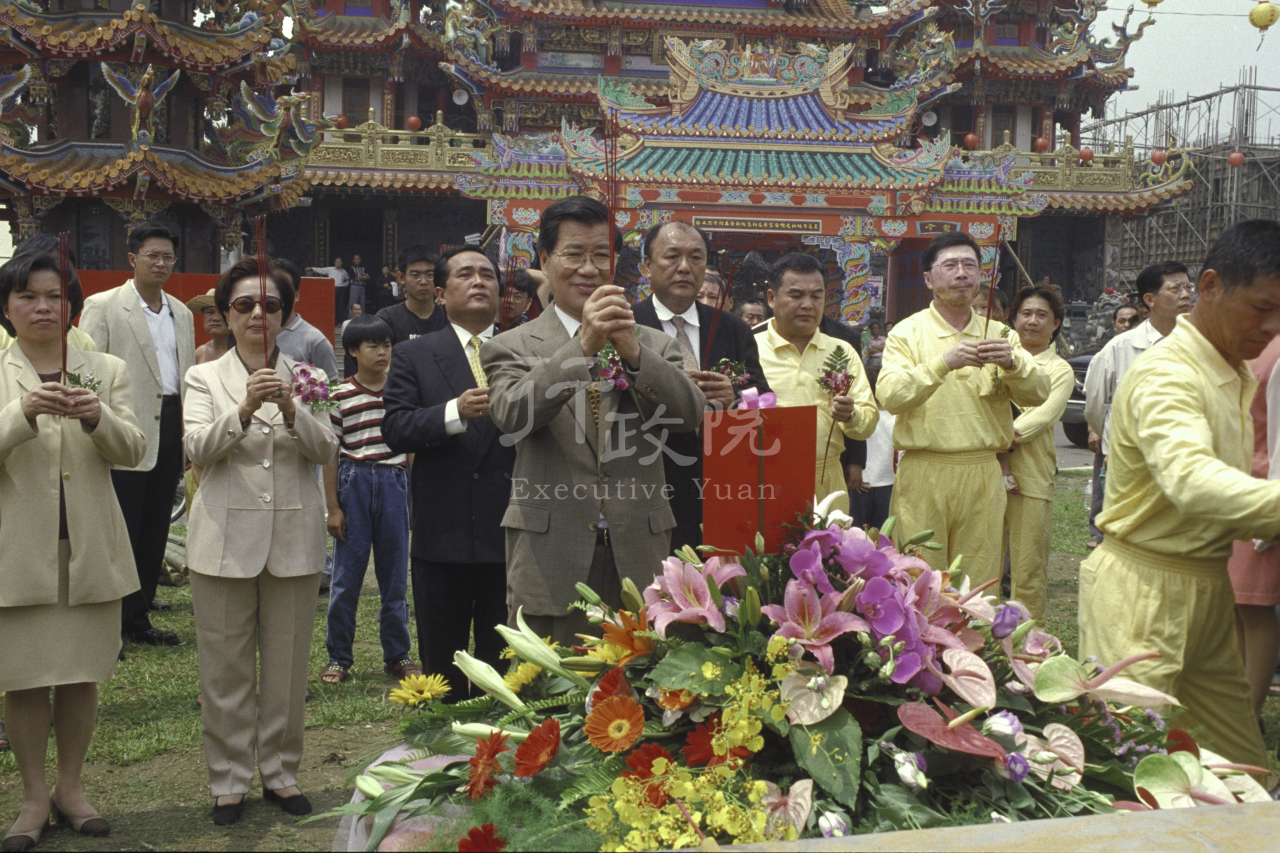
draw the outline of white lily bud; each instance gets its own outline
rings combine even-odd
[[[472,683],[494,698],[511,708],[522,713],[528,712],[528,707],[505,683],[501,675],[491,666],[462,651],[457,651],[454,657],[454,663]]]
[[[381,784],[370,776],[362,775],[356,777],[355,783],[357,788],[363,795],[369,799],[375,799],[383,794],[384,790]]]
[[[527,738],[529,733],[516,729],[501,729],[484,723],[462,723],[456,722],[451,725],[451,729],[454,733],[466,738],[486,738],[497,732],[501,732],[509,736],[510,740],[515,743],[523,742]]]

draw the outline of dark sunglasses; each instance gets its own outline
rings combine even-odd
[[[241,297],[231,302],[230,306],[236,313],[243,314],[251,314],[260,301],[250,297]],[[282,311],[283,305],[282,301],[275,297],[267,297],[265,301],[265,313],[270,314],[276,314]]]

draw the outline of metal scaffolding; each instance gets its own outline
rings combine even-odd
[[[1082,129],[1083,143],[1102,153],[1120,149],[1128,139],[1145,162],[1159,149],[1174,157],[1184,153],[1191,158],[1192,191],[1171,203],[1155,208],[1145,217],[1123,219],[1120,252],[1120,283],[1131,286],[1138,272],[1149,263],[1176,259],[1197,271],[1207,249],[1224,228],[1238,221],[1255,217],[1280,219],[1280,89],[1257,85],[1257,68],[1243,69],[1238,85],[1175,102],[1172,92],[1162,93],[1156,104],[1143,110],[1105,118]],[[1245,155],[1245,164],[1237,169],[1228,164],[1229,154],[1239,151]]]

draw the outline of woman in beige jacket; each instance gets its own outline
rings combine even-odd
[[[139,588],[125,521],[111,489],[110,466],[135,467],[144,455],[145,441],[132,412],[128,374],[122,360],[106,354],[68,350],[67,372],[97,379],[98,391],[70,386],[62,374],[59,266],[52,255],[28,255],[0,267],[0,302],[5,330],[16,336],[16,343],[0,355],[0,651],[0,691],[5,692],[5,720],[23,784],[22,810],[3,841],[4,852],[28,850],[35,846],[52,810],[84,835],[104,836],[111,827],[87,802],[81,784],[81,771],[95,724],[99,682],[113,677],[120,645],[119,623],[122,597]],[[56,787],[51,796],[44,773],[50,728],[56,730],[58,765]],[[71,270],[68,294],[73,315],[82,301],[79,283]]]
[[[332,459],[339,444],[324,416],[294,399],[290,383],[295,362],[279,354],[274,341],[295,300],[290,278],[272,268],[266,280],[264,305],[257,258],[247,258],[225,272],[215,288],[215,304],[230,326],[237,345],[219,359],[192,367],[186,375],[185,448],[191,461],[205,470],[190,511],[186,557],[190,572],[201,678],[203,737],[217,825],[230,825],[238,820],[257,765],[266,797],[291,814],[308,814],[312,808],[295,784],[302,751],[306,681],[321,572],[325,556],[325,501],[312,469]]]

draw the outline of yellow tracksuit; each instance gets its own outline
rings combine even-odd
[[[1253,431],[1249,410],[1257,383],[1247,365],[1232,368],[1184,315],[1160,347],[1140,357],[1122,380],[1113,401],[1105,508],[1096,521],[1105,534],[1104,543],[1080,566],[1080,652],[1108,665],[1138,652],[1157,651],[1162,657],[1131,666],[1123,675],[1176,697],[1187,709],[1177,724],[1186,730],[1204,725],[1206,746],[1231,761],[1267,767],[1267,755],[1252,708],[1234,627],[1234,597],[1226,566],[1236,540],[1280,535],[1280,482],[1250,477]]]
[[[1023,409],[1012,425],[1020,435],[1018,448],[1009,456],[1010,470],[1020,486],[1020,494],[1008,494],[1005,514],[1012,578],[1012,598],[1025,605],[1037,621],[1043,622],[1052,529],[1052,502],[1056,469],[1054,426],[1061,418],[1074,387],[1074,374],[1069,364],[1059,357],[1052,346],[1032,359],[1049,374],[1051,388],[1048,400],[1042,405]]]
[[[72,326],[68,331],[67,341],[69,348],[84,351],[97,352],[98,348],[91,337],[76,326]],[[6,349],[13,345],[16,339],[1,327],[0,329],[0,350]]]
[[[802,406],[817,406],[817,422],[815,496],[820,501],[836,491],[845,493],[842,510],[848,511],[847,486],[840,458],[845,446],[844,435],[856,440],[865,440],[874,430],[879,418],[879,411],[858,355],[848,344],[816,331],[802,354],[776,331],[773,320],[766,331],[758,340],[760,363],[769,386],[776,395],[779,407]],[[854,382],[846,395],[855,400],[854,412],[850,420],[834,426],[828,394],[817,384],[823,364],[836,348],[844,349],[849,357],[849,372]]]
[[[973,312],[962,333],[951,326],[932,305],[898,323],[887,338],[876,393],[883,407],[897,417],[892,440],[896,449],[904,452],[895,481],[890,513],[897,518],[897,529],[905,538],[930,528],[942,551],[925,551],[926,560],[936,569],[944,569],[963,554],[962,568],[975,584],[1000,577],[1005,499],[996,453],[1010,448],[1014,436],[1011,402],[1023,408],[1044,404],[1051,388],[1048,375],[1023,349],[1016,335],[1001,323],[992,323],[986,337],[1009,337],[1013,351],[1014,368],[1007,370],[992,365],[949,370],[943,355],[963,340],[976,343],[984,338],[985,319]]]

